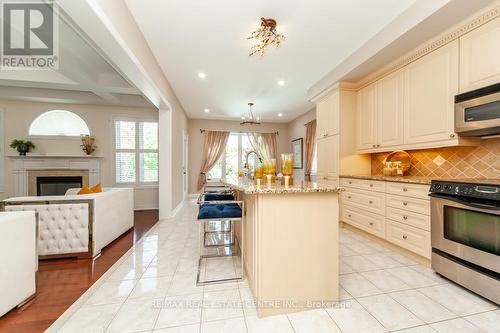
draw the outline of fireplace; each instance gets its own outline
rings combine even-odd
[[[81,188],[83,184],[83,176],[37,176],[36,179],[36,189],[37,187],[36,196],[45,196],[64,195],[68,189],[73,188]]]

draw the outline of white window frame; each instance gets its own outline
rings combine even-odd
[[[139,123],[148,122],[154,122],[159,124],[159,120],[154,118],[127,116],[113,116],[111,124],[111,128],[113,147],[112,145],[113,155],[112,159],[113,161],[113,171],[114,183],[116,187],[152,188],[159,188],[159,182],[140,182],[140,152],[149,153],[147,152],[158,153],[159,158],[159,132],[158,135],[158,145],[156,150],[146,149],[139,149]],[[116,165],[116,152],[131,152],[135,153],[136,175],[136,182],[117,182]],[[135,149],[116,149],[116,122],[119,121],[135,122],[136,126],[135,135]],[[159,176],[159,169],[160,167],[158,163],[158,178]]]
[[[242,166],[243,158],[242,154],[243,150],[242,143],[242,136],[244,135],[248,135],[248,133],[234,132],[230,132],[230,135],[236,135],[238,138],[238,166],[240,167]],[[225,153],[221,156],[220,161],[222,162],[221,173],[221,178],[212,178],[206,181],[209,182],[218,182],[222,180],[226,180],[226,151],[223,152]]]
[[[38,139],[36,138],[47,140],[75,140],[80,141],[81,139],[81,135],[42,135],[38,134],[32,135],[29,133],[30,129],[33,124],[39,117],[48,112],[53,111],[66,111],[74,114],[83,120],[83,121],[87,127],[91,136],[92,136],[92,129],[89,125],[87,121],[83,116],[76,112],[71,110],[63,109],[50,109],[41,113],[34,118],[31,122],[28,128],[28,137],[32,139]]]
[[[4,181],[5,177],[5,163],[4,159],[5,153],[5,141],[4,114],[4,110],[0,108],[0,171],[1,169],[0,176],[0,193],[6,192],[5,191],[5,185]]]

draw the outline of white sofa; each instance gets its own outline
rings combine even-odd
[[[36,289],[35,278],[37,264],[36,245],[36,217],[34,212],[0,212],[0,234],[2,238],[0,245],[0,317],[15,307],[21,304],[28,299],[34,294]]]
[[[76,195],[78,189],[71,189],[63,196],[39,196],[10,198],[3,201],[6,211],[23,211],[34,210],[39,213],[38,255],[42,257],[76,256],[81,257],[97,257],[103,248],[132,227],[134,223],[134,199],[133,189],[127,188],[106,188],[100,193],[81,195]]]

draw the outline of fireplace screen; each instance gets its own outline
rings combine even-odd
[[[37,177],[37,196],[45,196],[64,195],[68,189],[73,188],[81,188],[83,180],[81,176],[53,176],[49,177]]]

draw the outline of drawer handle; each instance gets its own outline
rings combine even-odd
[[[403,219],[406,220],[409,218],[407,216],[403,216]]]
[[[370,199],[369,204],[373,204],[373,200],[372,202]]]
[[[369,225],[372,226],[373,226],[373,222],[370,222]]]
[[[348,217],[351,218],[353,216],[350,214],[348,214]]]
[[[351,199],[351,196],[348,196],[348,199]]]
[[[403,238],[405,241],[407,239],[407,235],[403,235],[402,239]]]
[[[409,204],[407,202],[403,202],[403,205],[406,206]]]
[[[373,187],[373,184],[370,184],[369,187]]]
[[[351,180],[350,182],[349,180],[349,184],[352,184]]]
[[[403,191],[406,192],[409,190],[407,188],[403,188]]]

